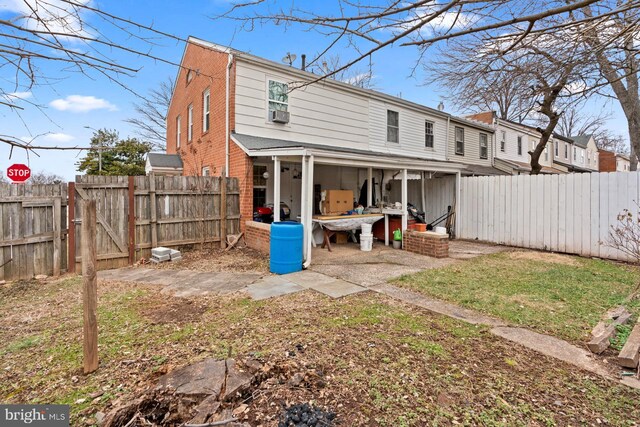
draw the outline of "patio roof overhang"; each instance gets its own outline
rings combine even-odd
[[[450,162],[438,161],[365,150],[325,146],[294,141],[289,141],[238,134],[231,134],[231,138],[249,157],[277,157],[284,161],[300,161],[302,157],[314,156],[314,163],[366,168],[389,169],[406,169],[420,171],[441,172],[455,174],[466,169],[466,165]]]

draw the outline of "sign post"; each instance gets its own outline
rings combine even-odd
[[[23,183],[29,179],[31,174],[30,168],[26,165],[22,164],[14,164],[9,166],[7,170],[7,177],[14,183]]]

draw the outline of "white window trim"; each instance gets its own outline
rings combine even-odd
[[[177,149],[180,148],[181,144],[181,117],[179,114],[176,119],[176,147]]]
[[[517,141],[516,152],[518,156],[522,156],[523,154],[523,145],[522,147],[523,142],[523,138],[520,134],[517,138]]]
[[[266,109],[267,117],[266,119],[267,123],[273,124],[270,117],[270,110],[269,106],[270,102],[286,105],[286,111],[289,112],[291,105],[291,100],[289,96],[287,96],[287,102],[276,101],[274,100],[270,100],[269,95],[269,88],[270,82],[273,82],[285,85],[288,93],[288,83],[285,82],[277,78],[267,76],[265,83],[265,91]],[[287,123],[286,126],[290,126],[290,123]]]
[[[210,176],[210,168],[208,167],[203,167],[201,171],[203,177],[204,176]]]
[[[429,120],[425,120],[425,147],[428,149],[434,149],[435,147],[435,122]],[[426,139],[427,135],[426,130],[426,125],[427,123],[431,124],[431,146],[426,145]]]
[[[209,132],[211,126],[210,115],[211,104],[210,99],[210,90],[208,87],[203,94],[203,123],[202,125],[203,133]]]
[[[489,155],[489,153],[488,146],[489,148],[488,139],[488,134],[484,133],[479,133],[479,155],[480,159],[488,159]],[[483,157],[482,151],[483,153],[483,147],[486,151],[486,153]],[[483,135],[484,137],[484,148],[483,145]]]
[[[458,126],[454,127],[454,151],[456,155],[459,155],[464,156],[465,152],[465,131],[463,127],[459,127]],[[462,138],[460,141],[458,138],[458,130],[462,130]],[[462,146],[462,150],[460,152],[458,149],[458,142],[461,142]]]
[[[190,104],[188,107],[188,142],[191,142],[193,139],[193,104]]]
[[[399,111],[388,109],[386,111],[386,135],[386,141],[387,143],[398,144],[400,143],[400,115]],[[398,140],[396,141],[390,141],[388,137],[389,135],[388,129],[391,127],[392,128],[396,128],[397,130],[397,136]],[[389,112],[393,112],[397,115],[397,119],[398,125],[396,126],[391,126],[389,123]]]

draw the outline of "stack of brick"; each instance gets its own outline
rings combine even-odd
[[[447,234],[441,234],[433,232],[420,232],[412,230],[406,230],[403,235],[404,243],[404,249],[410,252],[437,258],[446,258],[449,254],[449,239]]]
[[[245,224],[245,240],[248,247],[257,250],[266,254],[270,254],[270,224],[252,221],[247,221]]]

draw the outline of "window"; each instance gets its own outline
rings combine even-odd
[[[399,113],[391,110],[387,110],[387,142],[399,143]]]
[[[188,70],[187,74],[186,75],[186,83],[188,84],[193,80],[194,74],[195,74],[193,70]]]
[[[459,127],[455,127],[455,154],[460,155],[464,155],[464,128]]]
[[[591,164],[591,152],[589,149],[587,152],[587,156],[588,164]]]
[[[573,160],[576,161],[577,159],[577,149],[575,146],[573,149]]]
[[[253,165],[253,205],[254,209],[256,208],[265,206],[266,204],[267,178],[265,178],[265,174],[267,171],[267,166],[263,165]]]
[[[202,176],[210,176],[210,168],[208,167],[203,167],[202,170]]]
[[[180,148],[181,142],[181,117],[179,116],[177,116],[176,121],[176,148]]]
[[[203,94],[203,133],[208,132],[210,128],[210,90],[207,88]]]
[[[517,154],[521,156],[522,154],[522,136],[518,136],[517,141]]]
[[[268,85],[268,100],[269,120],[271,120],[271,111],[288,111],[288,86],[287,84],[271,80],[269,80]]]
[[[188,142],[191,142],[193,137],[193,106],[192,104],[188,106]]]
[[[544,154],[545,160],[546,161],[550,160],[549,159],[548,146],[545,146]]]
[[[425,125],[425,146],[428,148],[433,148],[434,146],[434,123],[426,120]]]
[[[505,152],[506,146],[506,131],[502,130],[504,131],[501,131],[501,135],[500,150],[503,152]]]
[[[554,142],[554,145],[555,157],[559,157],[559,144],[558,142]]]
[[[565,143],[564,148],[565,148],[564,153],[565,160],[566,159],[568,159],[568,145],[569,144]]]
[[[483,159],[487,159],[488,157],[488,139],[487,134],[481,133],[479,134],[480,152],[480,158]]]
[[[581,160],[581,164],[584,164],[584,150],[581,150],[580,155]]]

